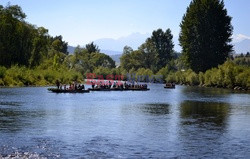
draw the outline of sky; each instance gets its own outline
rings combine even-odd
[[[49,34],[53,36],[62,35],[65,41],[67,41],[71,46],[84,45],[89,42],[104,38],[111,38],[116,39],[128,36],[133,33],[148,34],[159,28],[165,30],[169,28],[171,29],[175,39],[178,39],[180,28],[179,26],[183,16],[191,0],[70,0],[10,0],[0,0],[0,4],[5,6],[9,2],[13,5],[17,4],[22,7],[23,11],[26,13],[27,17],[26,21],[32,24],[45,27],[49,30]],[[236,42],[245,39],[250,39],[250,22],[249,18],[250,12],[250,0],[225,0],[225,5],[228,11],[228,14],[233,17],[232,24],[234,27],[234,41]]]

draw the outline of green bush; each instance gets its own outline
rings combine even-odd
[[[1,66],[0,67],[0,80],[2,77],[3,79],[6,72],[7,69],[5,67]]]
[[[172,72],[168,74],[166,80],[167,83],[173,83],[171,82],[177,83],[175,73]]]
[[[199,80],[199,85],[202,85],[200,86],[204,85],[205,81],[204,74],[203,72],[199,72],[198,76]]]
[[[136,76],[138,81],[143,81],[150,80],[150,81],[154,80],[153,77],[153,72],[149,69],[141,68],[137,70]]]
[[[191,70],[190,70],[186,73],[185,74],[186,79],[185,83],[186,83],[193,86],[194,85],[199,85],[199,77],[196,73]]]
[[[107,75],[111,75],[112,73],[111,69],[104,67],[100,66],[100,67],[94,69],[94,74],[95,72],[96,76],[100,75],[101,76],[105,79]]]
[[[218,87],[229,88],[233,88],[237,86],[242,88],[245,89],[250,89],[250,68],[246,66],[238,65],[237,65],[231,61],[227,61],[222,65],[218,66],[218,68],[213,68],[209,70],[208,69],[205,73],[199,72],[201,73],[197,74],[190,69],[185,71],[181,71],[173,72],[167,75],[166,80],[168,82],[174,82],[179,84],[196,85],[203,85],[209,87]]]
[[[162,75],[164,80],[165,78],[166,80],[166,78],[170,72],[169,68],[167,67],[169,66],[166,66],[164,67],[157,72],[156,75]]]

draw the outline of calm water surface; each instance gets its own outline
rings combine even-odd
[[[191,87],[179,86],[175,89],[164,89],[162,85],[156,85],[152,84],[148,86],[152,90],[145,92],[93,92],[86,94],[59,94],[49,93],[46,88],[0,88],[0,158],[24,157],[33,158],[151,158],[200,158],[204,157],[211,158],[250,158],[250,94],[233,92],[229,90]]]

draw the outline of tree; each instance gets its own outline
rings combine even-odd
[[[133,68],[133,69],[137,70],[137,69],[145,67],[144,63],[145,61],[144,62],[145,57],[142,51],[141,50],[137,50],[133,51],[133,49],[131,47],[125,46],[123,52],[123,54],[120,59],[121,61],[121,67],[127,71],[127,72]]]
[[[173,49],[174,45],[172,39],[173,39],[173,35],[171,34],[171,30],[169,29],[168,28],[165,32],[161,29],[160,29],[153,31],[153,32],[151,37],[147,39],[146,43],[147,43],[154,46],[158,55],[159,60],[158,61],[158,69],[159,69],[166,66],[165,65],[173,58]]]
[[[180,25],[181,29],[179,39],[183,54],[185,58],[184,59],[186,63],[190,68],[196,72],[202,71],[203,72],[213,67],[217,67],[218,65],[223,63],[227,58],[232,50],[233,46],[229,43],[232,41],[231,37],[233,29],[231,22],[231,17],[227,15],[227,11],[225,8],[223,0],[193,0],[188,7],[186,12]]]
[[[27,65],[29,64],[29,59],[32,48],[30,47],[32,44],[34,29],[35,31],[34,27],[26,23],[24,20],[26,16],[22,11],[20,7],[16,5],[12,6],[9,5],[5,7],[1,6],[0,7],[0,60],[0,65],[6,66],[9,67],[14,64]]]
[[[151,40],[146,40],[146,42],[139,47],[140,52],[141,51],[143,55],[143,59],[140,59],[144,61],[144,67],[148,69],[150,69],[154,72],[158,71],[159,67],[160,69],[162,65],[160,66],[158,66],[158,62],[160,61],[159,59],[159,55],[156,48],[155,49],[153,42],[152,44]]]
[[[90,57],[89,61],[96,67],[103,66],[101,67],[111,68],[115,68],[115,61],[109,56],[103,53],[99,53],[95,52],[96,53],[92,53],[90,56]]]
[[[127,71],[128,71],[132,68],[130,66],[131,54],[133,51],[133,49],[131,47],[127,46],[125,46],[123,50],[123,53],[121,57],[120,58],[121,63],[121,67]]]
[[[85,46],[89,53],[98,52],[99,54],[100,50],[97,45],[94,44],[94,42],[90,42],[92,43],[86,44],[86,46]]]
[[[67,55],[69,54],[67,48],[68,50],[68,43],[62,40],[64,38],[61,36],[62,35],[51,38],[52,43],[51,44],[52,48],[59,52],[61,52]]]
[[[25,19],[26,18],[26,14],[22,11],[21,7],[17,5],[10,5],[8,4],[5,8],[4,10],[5,14],[11,15],[14,19],[17,19],[21,21]],[[2,6],[1,6],[0,9],[4,7]]]
[[[36,35],[33,41],[33,49],[31,53],[30,62],[30,66],[33,67],[37,65],[39,65],[42,60],[42,58],[47,56],[48,50],[48,34],[48,30],[42,27],[38,27]]]

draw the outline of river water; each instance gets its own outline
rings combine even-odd
[[[46,88],[42,87],[34,88],[0,88],[0,158],[26,157],[31,158],[151,158],[200,158],[204,157],[209,158],[250,158],[250,94],[221,89],[179,86],[175,89],[164,89],[163,85],[149,84],[150,91],[98,92],[92,92],[84,94],[57,94],[48,92]]]

